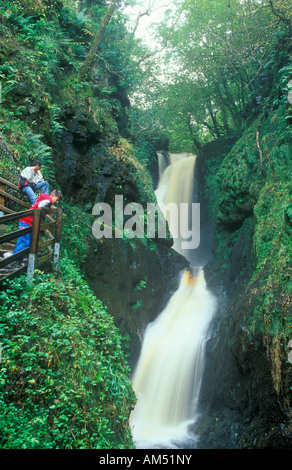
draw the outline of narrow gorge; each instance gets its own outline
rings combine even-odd
[[[28,285],[25,274],[0,283],[0,449],[79,449],[193,451],[204,449],[291,449],[292,437],[292,347],[291,265],[292,243],[291,128],[292,122],[291,13],[287,0],[220,0],[213,2],[174,0],[167,7],[159,0],[150,1],[148,11],[141,0],[132,3],[112,0],[3,0],[0,5],[0,166],[1,188],[0,237],[18,229],[15,222],[4,223],[3,214],[21,210],[15,197],[28,202],[17,186],[21,170],[40,158],[43,174],[51,189],[58,188],[64,195],[59,272],[54,272],[50,263],[35,272],[34,282]],[[98,207],[108,208],[111,217],[104,223]],[[157,19],[143,33],[142,21],[153,17]],[[96,236],[95,223],[105,230],[104,236]],[[0,245],[0,263],[7,247]]]

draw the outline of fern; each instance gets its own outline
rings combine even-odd
[[[86,15],[86,9],[83,9],[77,14],[76,19],[76,23],[82,24],[83,25],[88,22],[90,22],[90,20],[89,16]]]

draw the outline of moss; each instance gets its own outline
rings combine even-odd
[[[292,334],[292,316],[291,254],[292,250],[291,229],[291,157],[292,151],[290,135],[291,130],[286,118],[289,108],[286,103],[282,102],[274,109],[261,115],[250,125],[225,158],[217,174],[220,193],[217,217],[217,228],[215,244],[215,259],[211,263],[220,269],[228,281],[241,280],[240,288],[236,292],[233,300],[236,304],[235,322],[241,327],[236,341],[242,341],[242,349],[246,350],[246,341],[252,349],[256,337],[262,338],[268,362],[271,366],[271,372],[275,391],[281,396],[287,410],[290,392],[287,382],[291,381],[291,371],[287,362],[288,351],[287,346]],[[256,140],[256,132],[259,131],[259,142],[263,158],[262,170]]]
[[[155,203],[156,201],[153,190],[153,183],[151,175],[144,165],[140,163],[138,159],[134,156],[134,149],[131,143],[124,138],[120,138],[116,146],[109,148],[115,156],[117,160],[121,162],[122,174],[122,178],[124,173],[127,177],[129,179],[137,186],[139,197],[140,202],[146,204],[151,202]]]

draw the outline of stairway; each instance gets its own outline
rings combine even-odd
[[[18,275],[26,273],[29,279],[33,279],[33,273],[37,265],[45,265],[53,262],[53,270],[58,271],[61,228],[62,218],[62,209],[54,208],[50,211],[42,210],[41,211],[29,209],[29,205],[22,200],[10,194],[11,190],[19,193],[18,187],[14,184],[0,176],[0,261],[1,265],[0,270],[0,288],[6,279],[11,279]],[[4,253],[13,251],[15,246],[14,240],[18,237],[29,233],[32,232],[30,246],[8,258],[4,258]],[[31,229],[29,227],[24,229],[24,233],[16,228],[19,218],[33,215],[36,222]],[[7,207],[6,201],[15,203],[20,206],[20,211]],[[8,233],[5,228],[6,224],[11,224],[12,233],[9,227]],[[23,259],[23,263],[19,264],[19,259]],[[1,226],[3,224],[3,231]]]
[[[4,267],[0,268],[0,282],[2,278],[6,278],[10,279],[14,277],[16,275],[26,272],[27,268],[27,254],[23,259],[23,263],[21,266],[17,261],[13,261],[9,263],[9,259],[8,257],[7,262],[8,264]],[[4,260],[4,253],[9,252],[14,250],[15,246],[15,244],[11,243],[5,243],[0,246],[0,261]]]

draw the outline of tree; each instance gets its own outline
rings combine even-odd
[[[92,66],[93,62],[95,58],[101,42],[104,36],[107,27],[113,15],[116,6],[117,0],[110,0],[109,6],[104,16],[96,34],[90,49],[87,55],[84,63],[80,71],[80,80],[84,80],[88,74]]]
[[[282,22],[291,29],[292,25],[292,14],[291,5],[290,1],[286,0],[268,0],[268,5],[271,9],[273,13],[280,22]]]
[[[240,132],[245,115],[255,104],[255,97],[264,90],[261,81],[269,82],[268,76],[273,54],[280,39],[290,32],[291,14],[288,9],[288,0],[185,0],[175,9],[169,10],[167,19],[160,23],[157,29],[162,44],[167,42],[167,48],[163,57],[165,61],[165,70],[160,88],[163,99],[158,98],[159,92],[148,94],[149,103],[156,98],[155,106],[159,105],[161,118],[169,132],[178,139],[188,131],[195,147],[199,148],[198,135],[204,140],[212,137],[219,138],[234,132]],[[142,87],[145,95],[147,88],[143,82]],[[182,125],[185,129],[182,133]]]

